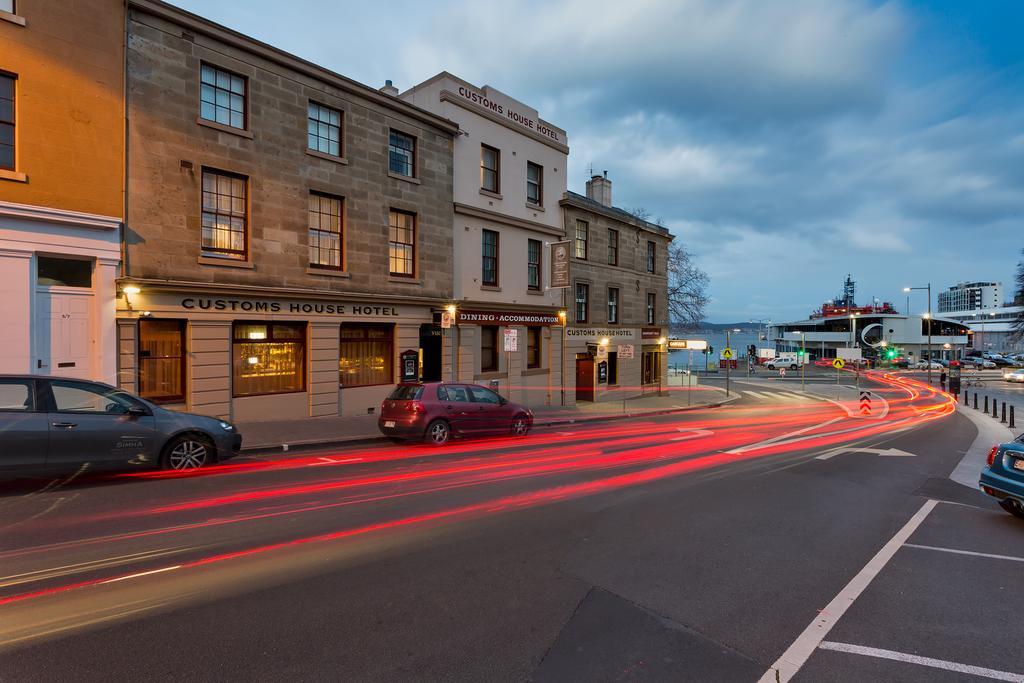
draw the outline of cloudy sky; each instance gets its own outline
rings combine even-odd
[[[362,3],[292,0],[283,12],[279,0],[173,0],[181,6],[373,86],[391,78],[401,90],[445,69],[479,85],[489,84],[537,108],[545,119],[568,130],[571,145],[569,188],[582,193],[590,165],[613,178],[615,205],[644,208],[664,221],[690,249],[711,278],[709,321],[730,322],[755,318],[796,319],[839,292],[846,273],[854,275],[861,303],[876,297],[905,306],[902,286],[930,283],[936,291],[960,280],[997,279],[1010,286],[1024,240],[1024,39],[1024,3],[1019,0],[952,0],[873,2],[866,0],[576,0],[506,3],[466,0]],[[914,295],[912,309],[923,310],[926,297]]]

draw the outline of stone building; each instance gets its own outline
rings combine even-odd
[[[568,143],[565,131],[543,120],[535,109],[490,86],[478,87],[445,71],[401,94],[399,98],[458,123],[460,132],[454,143],[454,290],[457,346],[456,373],[445,377],[491,385],[513,400],[530,405],[559,404],[562,399],[562,334],[560,313],[565,305],[563,289],[552,289],[548,272],[552,245],[565,239],[559,203],[566,189]]]
[[[87,0],[72,3],[0,1],[0,320],[0,373],[36,374],[116,381],[115,285],[120,259],[119,231],[124,210],[123,4],[122,0]]]
[[[452,301],[452,145],[457,126],[444,118],[157,0],[129,0],[127,23],[128,162],[124,273],[118,284],[119,383],[125,388],[174,407],[239,420],[372,413],[396,382],[406,379],[440,379],[447,359],[439,326],[440,312]]]
[[[567,191],[561,202],[566,233],[571,243],[571,287],[566,331],[566,352],[573,365],[566,378],[572,383],[567,392],[568,402],[616,400],[665,391],[667,386],[667,348],[668,317],[667,284],[668,248],[673,237],[667,229],[639,218],[612,205],[611,182],[605,174],[593,176],[586,184],[586,196]]]

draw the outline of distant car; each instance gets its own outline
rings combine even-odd
[[[117,388],[98,382],[59,377],[0,375],[0,469],[20,471],[77,469],[85,463],[94,468],[148,466],[174,470],[190,470],[233,457],[239,453],[242,439],[233,424],[218,418],[169,410]]]
[[[929,362],[929,361],[925,359],[923,360],[918,360],[915,364],[915,369],[943,369],[944,366],[940,363],[934,360]]]
[[[993,447],[989,453],[986,465],[980,476],[979,485],[985,493],[997,499],[1001,507],[1014,516],[1024,519],[1024,435],[1020,435],[1015,441],[1000,444]]]
[[[782,368],[796,370],[799,366],[796,360],[791,358],[774,358],[767,361],[764,366],[770,370],[774,370]]]
[[[524,437],[533,425],[533,415],[530,409],[508,400],[486,387],[468,383],[429,382],[399,384],[382,403],[378,426],[383,434],[397,440],[409,439],[422,440],[435,445],[443,445],[456,436],[471,436],[489,434],[509,434]]]
[[[996,367],[1011,367],[1015,365],[1014,361],[1004,357],[1001,356],[997,357],[992,357],[988,359],[990,361],[995,364]]]
[[[948,368],[950,364],[950,360],[944,359],[938,358],[940,359],[935,359],[934,362],[938,363],[942,366],[946,368]]]
[[[1004,381],[1019,383],[1024,383],[1024,368],[1020,369],[1008,370],[1003,373],[1002,377]]]
[[[967,357],[963,359],[965,366],[969,365],[977,369],[992,369],[996,367],[995,363],[990,360],[978,357]]]

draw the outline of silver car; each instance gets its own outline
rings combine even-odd
[[[57,470],[76,469],[87,463],[92,468],[145,466],[176,470],[193,469],[238,455],[241,447],[241,436],[233,425],[217,418],[168,410],[114,387],[97,382],[57,377],[0,375],[0,470]]]

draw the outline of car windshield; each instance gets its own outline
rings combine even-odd
[[[423,390],[423,385],[398,385],[391,393],[388,398],[388,400],[417,400],[422,396]]]

